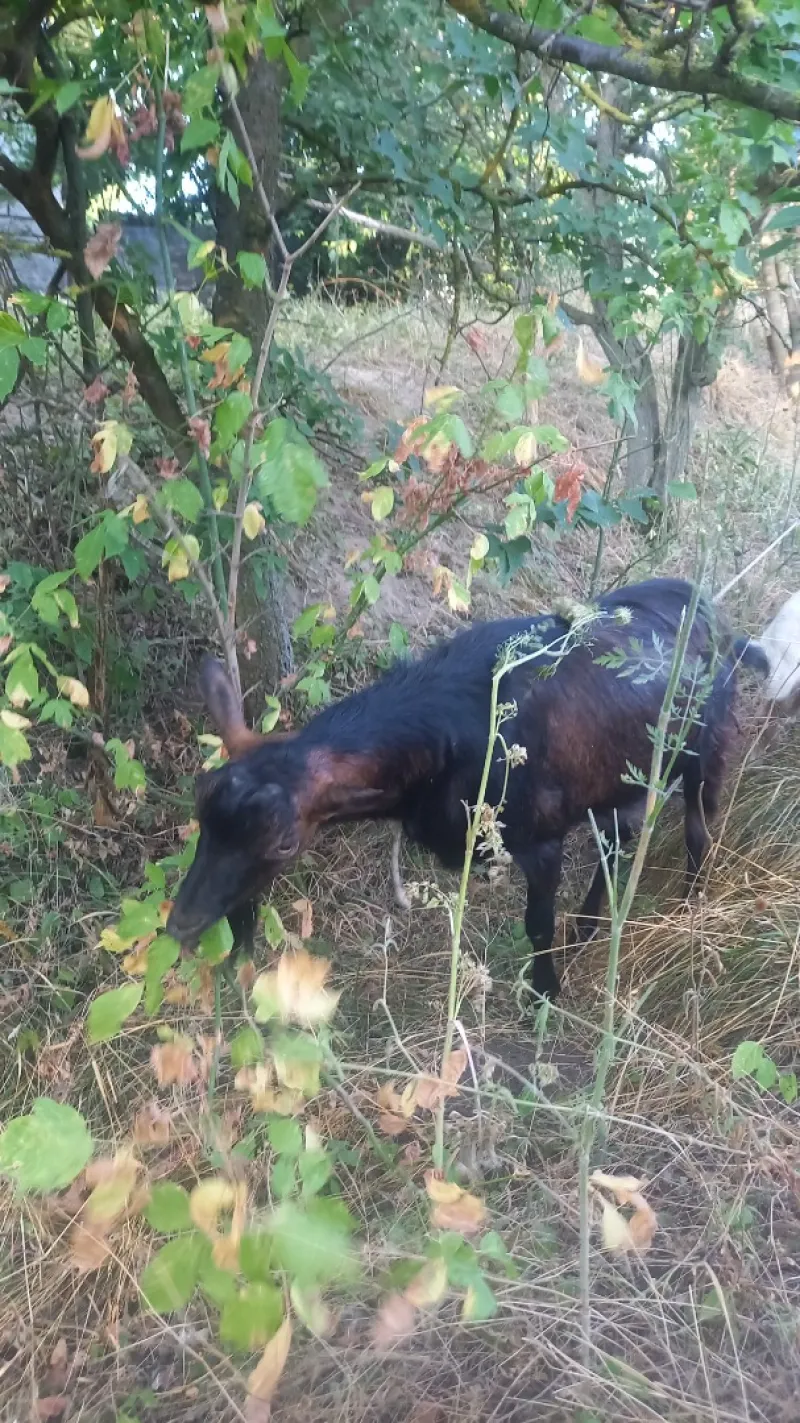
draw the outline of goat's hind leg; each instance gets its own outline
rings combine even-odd
[[[555,931],[555,898],[561,874],[563,841],[556,840],[543,843],[531,851],[514,855],[514,859],[525,875],[528,887],[525,926],[533,951],[531,981],[534,993],[543,998],[555,999],[560,991],[560,982],[553,962],[552,948]]]

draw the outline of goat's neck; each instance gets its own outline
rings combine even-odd
[[[357,751],[339,749],[333,735],[328,744],[313,744],[305,748],[303,781],[299,794],[301,816],[309,825],[364,818],[391,818],[399,813],[410,791],[422,782],[431,779],[440,768],[441,752],[425,746],[388,749],[379,743],[372,747],[368,745]]]

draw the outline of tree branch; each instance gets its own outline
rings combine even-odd
[[[520,50],[534,53],[551,62],[575,64],[589,72],[614,75],[644,86],[680,93],[720,97],[796,123],[800,121],[800,96],[780,86],[706,65],[693,68],[682,59],[671,54],[658,58],[628,47],[603,45],[575,35],[569,35],[532,25],[514,13],[495,11],[482,0],[447,0],[448,5],[476,27]]]

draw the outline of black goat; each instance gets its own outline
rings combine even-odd
[[[195,861],[181,887],[167,929],[186,946],[226,914],[238,939],[251,935],[257,899],[323,824],[370,818],[399,820],[409,838],[432,850],[449,869],[464,865],[467,805],[475,805],[489,734],[491,677],[501,646],[526,633],[551,648],[565,638],[571,625],[561,617],[511,618],[472,627],[413,661],[399,664],[370,687],[322,711],[297,735],[261,738],[246,728],[237,700],[220,664],[207,658],[200,676],[205,699],[231,757],[230,764],[197,780],[197,810],[200,832]],[[619,823],[622,839],[630,838],[642,806],[643,789],[626,778],[632,765],[647,775],[652,757],[651,729],[658,719],[682,616],[693,598],[689,583],[654,579],[602,597],[585,639],[562,657],[552,652],[509,671],[500,685],[501,700],[517,708],[503,727],[504,740],[525,748],[526,760],[509,771],[499,746],[489,779],[486,802],[498,805],[507,773],[507,790],[501,817],[503,844],[526,876],[528,890],[525,926],[533,948],[533,989],[553,997],[560,986],[551,955],[564,836],[593,810],[606,830]],[[734,694],[736,660],[750,660],[745,644],[718,630],[709,607],[701,601],[689,637],[684,668],[703,683],[702,706],[673,765],[672,780],[682,777],[689,879],[694,880],[710,842],[705,822],[717,809]],[[602,898],[603,878],[600,866],[581,912],[583,935],[592,931]]]

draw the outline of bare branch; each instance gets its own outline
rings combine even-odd
[[[574,35],[568,35],[533,25],[514,13],[492,9],[484,0],[447,0],[448,5],[476,27],[508,43],[518,50],[535,53],[551,62],[575,64],[588,72],[615,75],[647,87],[681,93],[720,97],[796,123],[800,121],[800,95],[778,85],[707,65],[676,64],[671,55],[660,58],[624,45],[608,46]]]

